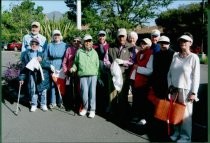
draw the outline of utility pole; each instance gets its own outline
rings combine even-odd
[[[77,29],[80,30],[81,30],[81,0],[77,0],[77,4],[76,2],[77,8]]]

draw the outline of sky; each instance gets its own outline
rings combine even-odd
[[[69,8],[66,5],[64,1],[64,0],[33,0],[34,3],[35,1],[35,9],[37,6],[41,6],[45,9],[43,9],[43,13],[49,13],[53,11],[58,11],[64,14],[64,13],[68,11]],[[167,7],[170,8],[177,8],[182,5],[186,5],[192,3],[198,3],[203,1],[201,0],[175,0],[172,4]],[[21,0],[2,0],[2,11],[7,10],[9,10],[11,4],[20,4],[21,2]],[[154,24],[154,19],[150,21],[149,26],[155,25]],[[167,9],[163,9],[163,11],[165,10]]]

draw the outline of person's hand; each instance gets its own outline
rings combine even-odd
[[[43,59],[39,56],[38,55],[37,59],[40,63],[42,60]]]
[[[114,60],[119,64],[123,64],[124,62],[124,60],[120,59],[119,60],[118,58]]]
[[[52,65],[50,65],[50,68],[53,73],[55,72],[55,67]]]
[[[98,82],[99,86],[100,86],[104,87],[104,83],[101,78],[98,78]]]
[[[74,73],[76,70],[74,68],[70,68],[69,72],[70,70],[70,73]]]
[[[18,84],[23,85],[24,81],[22,80],[18,82],[20,83]]]
[[[195,93],[194,95],[193,93],[188,96],[188,101],[193,102],[194,102],[196,98]]]

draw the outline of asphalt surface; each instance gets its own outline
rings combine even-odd
[[[23,142],[27,143],[32,142],[145,142],[160,141],[161,139],[156,138],[150,134],[142,134],[138,132],[129,130],[118,124],[113,120],[107,120],[107,118],[98,115],[93,119],[86,117],[82,117],[76,114],[72,111],[68,112],[63,109],[56,109],[52,111],[43,112],[43,111],[39,109],[33,113],[29,112],[29,106],[22,101],[20,105],[20,109],[17,116],[14,112],[16,111],[16,103],[9,98],[5,98],[8,100],[2,100],[1,106],[2,112],[2,130],[1,134],[2,142],[5,143]],[[208,65],[201,65],[201,94],[206,94],[205,96],[201,96],[200,101],[197,103],[195,111],[195,119],[197,119],[193,125],[193,141],[206,141],[207,135],[207,94],[208,72]],[[12,62],[17,61],[18,53],[8,52],[4,51],[2,54],[2,66],[6,65],[8,62]],[[154,129],[154,131],[163,132],[162,130]],[[2,95],[5,97],[6,95]]]

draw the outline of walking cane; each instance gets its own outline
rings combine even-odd
[[[75,101],[76,103],[75,90],[75,84],[74,86],[75,82],[75,73],[73,73],[72,80],[72,88],[73,92],[72,90],[73,96],[72,94],[73,99],[72,97],[73,101],[74,115],[75,117],[76,113],[75,112],[76,108],[76,104]]]
[[[63,106],[63,102],[60,90],[60,85],[57,85],[56,83],[58,91],[61,104],[61,107],[59,108],[65,108]]]
[[[18,115],[18,112],[20,109],[19,105],[20,93],[22,85],[23,84],[19,83],[19,87],[18,96],[17,104],[15,114]]]

